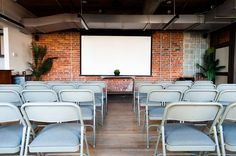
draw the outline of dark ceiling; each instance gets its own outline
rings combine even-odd
[[[81,13],[81,3],[82,5],[82,14],[121,14],[125,15],[134,14],[146,14],[143,12],[145,4],[152,0],[81,0],[25,0],[14,0],[19,4],[31,12],[35,15],[39,17],[57,14],[64,13]],[[224,2],[226,0],[159,0],[161,2],[158,8],[154,12],[153,14],[173,14],[175,9],[176,14],[203,14],[208,12],[208,11]],[[175,8],[174,6],[175,3]]]

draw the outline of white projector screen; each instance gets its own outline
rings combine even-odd
[[[151,36],[101,36],[81,35],[81,75],[114,75],[114,69],[120,69],[120,75],[124,75],[151,76]]]

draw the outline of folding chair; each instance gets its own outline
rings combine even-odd
[[[22,95],[23,100],[25,103],[28,102],[58,102],[59,100],[56,92],[52,90],[47,89],[49,90],[23,90],[21,93],[21,97]]]
[[[86,147],[86,154],[89,155],[89,151],[86,136],[86,130],[83,121],[83,119],[80,108],[78,105],[72,103],[54,102],[40,102],[36,103],[26,103],[22,105],[21,110],[28,126],[26,138],[26,142],[25,155],[27,155],[29,150],[30,153],[60,153],[75,152],[80,151],[80,156],[84,156],[84,142]],[[49,124],[37,132],[32,128],[32,124],[42,123],[43,122]]]
[[[213,81],[205,80],[196,80],[198,81],[194,81],[194,85],[198,84],[199,85],[213,84]]]
[[[190,86],[188,85],[181,84],[183,85],[179,84],[171,84],[173,85],[169,85],[164,88],[167,90],[178,90],[182,92],[182,95],[186,90],[190,89]]]
[[[27,83],[24,87],[24,90],[43,90],[50,89],[50,86],[46,84],[42,84],[44,83],[40,84],[41,83],[37,84],[38,83],[34,84],[33,83],[31,84],[30,82],[28,85]]]
[[[74,89],[72,90],[61,90],[59,93],[59,95],[60,101],[65,102],[72,102],[77,104],[80,105],[82,111],[83,119],[83,120],[87,120],[92,121],[92,125],[85,125],[91,127],[93,130],[93,145],[95,148],[96,142],[96,109],[94,93],[90,90]]]
[[[216,89],[216,86],[213,84],[195,84],[190,88],[193,89]]]
[[[182,81],[178,80],[177,81],[176,80],[174,84],[179,85],[188,85],[190,88],[193,84],[194,83],[190,80],[186,80]]]
[[[182,101],[201,102],[212,102],[216,100],[218,93],[218,91],[214,89],[190,89],[188,90],[184,93]]]
[[[105,110],[106,106],[104,106],[104,94],[103,89],[100,85],[90,84],[81,84],[83,85],[79,85],[78,88],[79,89],[91,90],[94,94],[95,98],[95,101],[96,107],[100,108],[100,110],[96,109],[98,111],[100,111],[101,115],[101,125],[103,125],[104,121],[105,114]]]
[[[61,84],[54,84],[50,85],[53,90],[58,93],[59,93],[60,90],[72,89],[76,89],[76,86],[73,84],[59,83]]]
[[[220,134],[220,138],[221,146],[222,156],[225,156],[226,154],[226,150],[230,151],[231,152],[236,152],[236,122],[235,124],[236,118],[236,103],[232,103],[227,106],[222,116],[218,125],[218,127]],[[235,154],[236,153],[232,154],[235,155]]]
[[[143,84],[139,86],[137,96],[137,117],[139,127],[140,125],[140,121],[142,108],[145,108],[147,100],[148,95],[151,91],[155,90],[159,90],[163,89],[163,86],[159,84]]]
[[[198,152],[210,152],[216,151],[218,156],[220,156],[220,150],[217,136],[216,125],[221,114],[222,110],[222,105],[218,103],[212,103],[198,102],[200,103],[192,102],[177,102],[173,103],[167,105],[165,110],[161,124],[161,129],[159,132],[155,149],[155,156],[158,154],[158,147],[160,139],[162,140],[162,151],[163,156],[167,156],[167,150],[172,152],[176,151],[177,152],[191,152],[189,151]],[[202,124],[202,122],[207,123],[209,124]],[[184,121],[185,122],[178,123],[180,121]],[[170,124],[168,121],[172,121]],[[172,122],[177,121],[176,123]]]
[[[0,86],[0,90],[13,90],[19,93],[23,90],[23,87],[21,85],[13,84],[1,84]]]
[[[16,106],[20,106],[24,103],[23,102],[20,95],[17,91],[11,90],[0,90],[0,102],[5,102],[10,103]]]
[[[225,91],[221,91],[218,96],[216,100],[216,101],[220,103],[224,106],[226,106],[230,104],[231,103],[235,103],[236,101],[236,90],[223,90]]]
[[[219,84],[216,89],[220,92],[226,90],[236,90],[236,84]]]
[[[151,121],[158,121],[162,120],[163,112],[164,114],[164,109],[166,105],[167,104],[171,102],[176,102],[180,101],[182,96],[182,92],[178,90],[152,90],[148,95],[147,101],[146,104],[145,118],[146,132],[146,138],[147,148],[149,148],[149,143],[150,139],[149,134],[149,130],[150,128],[155,126],[157,127],[160,125],[154,124],[150,125],[149,123],[149,119]]]
[[[10,154],[19,153],[20,156],[23,156],[24,149],[25,143],[25,139],[27,127],[25,122],[18,108],[14,105],[10,103],[8,103],[0,102],[0,123],[4,123],[0,125],[0,154]]]

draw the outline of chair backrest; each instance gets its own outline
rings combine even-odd
[[[235,122],[236,120],[236,103],[232,103],[228,105],[224,111],[224,112],[220,120],[219,125],[220,125],[225,121],[223,120],[227,120]]]
[[[190,88],[193,89],[214,89],[217,87],[213,84],[195,84]]]
[[[147,94],[153,90],[159,90],[163,89],[163,86],[159,84],[143,84],[139,86],[138,91],[140,93],[147,93]]]
[[[191,88],[189,87],[191,86],[187,85],[182,84],[184,85],[178,84],[174,84],[166,86],[166,88],[164,89],[169,90],[178,90],[182,92],[183,93],[187,90]]]
[[[103,89],[100,85],[92,84],[82,84],[78,86],[78,89],[82,89],[94,91],[92,92],[96,93],[103,93]]]
[[[220,92],[224,90],[236,90],[236,84],[219,84],[216,89]]]
[[[209,84],[213,84],[213,81],[205,80],[198,80],[193,82],[195,83],[193,84],[199,84],[197,85],[203,84],[201,85]]]
[[[15,122],[19,122],[25,126],[26,126],[25,122],[18,108],[14,105],[10,103],[0,102],[0,122],[3,123]]]
[[[141,85],[147,85],[145,84],[149,85],[147,84],[153,84],[156,82],[154,81],[139,81],[135,80],[134,83],[134,89],[136,92]]]
[[[223,90],[225,91],[221,91],[218,96],[216,100],[218,102],[223,104],[224,105],[228,105],[228,104],[236,102],[236,90]]]
[[[5,102],[13,104],[17,106],[21,106],[23,103],[22,99],[21,98],[19,93],[13,90],[0,90],[0,102]]]
[[[62,83],[60,84],[55,84],[51,85],[51,88],[58,93],[60,90],[72,89],[76,89],[76,86],[72,84],[67,84],[63,83],[65,84]]]
[[[193,86],[191,85],[194,83],[190,80],[184,80],[182,81],[178,80],[174,82],[174,84],[183,85]]]
[[[73,121],[80,121],[80,122],[83,126],[83,119],[81,113],[80,107],[77,105],[73,103],[61,102],[38,102],[34,103],[26,103],[22,105],[21,110],[28,125],[30,125],[29,121],[41,122],[52,123],[57,123]]]
[[[18,92],[19,94],[23,89],[24,88],[20,85],[14,84],[1,84],[0,86],[0,90],[13,90]]]
[[[107,86],[105,81],[86,81],[85,85],[86,84],[98,85],[101,86],[102,88],[106,88]]]
[[[166,106],[163,117],[162,124],[163,125],[165,124],[166,120],[173,120],[191,122],[198,122],[213,121],[213,125],[215,125],[219,118],[221,114],[223,108],[221,104],[217,103],[209,102],[174,102],[176,103],[172,103]]]
[[[175,90],[155,90],[151,91],[148,95],[148,101],[147,101],[149,104],[154,102],[155,103],[164,103],[177,102],[181,100],[182,95],[181,91]]]
[[[26,81],[25,84],[46,84],[48,82],[44,81]]]
[[[46,84],[27,84],[24,86],[24,90],[43,90],[50,89],[50,86]]]
[[[163,86],[164,88],[169,85],[172,85],[173,83],[173,81],[159,81],[155,82],[155,84],[159,84]]]
[[[190,89],[186,91],[183,96],[183,101],[200,102],[211,102],[215,101],[218,94],[218,91],[214,89]]]
[[[55,91],[51,90],[23,90],[21,93],[22,97],[24,102],[55,102],[59,101],[58,97]]]
[[[89,102],[91,104],[95,105],[95,101],[94,92],[90,90],[76,89],[72,89],[74,90],[63,90],[59,91],[59,95],[60,101],[65,102],[69,102],[80,103]]]

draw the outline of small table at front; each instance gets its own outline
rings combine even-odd
[[[108,94],[133,94],[134,87],[134,83],[135,77],[131,76],[102,76],[101,78],[106,81],[107,85]]]

